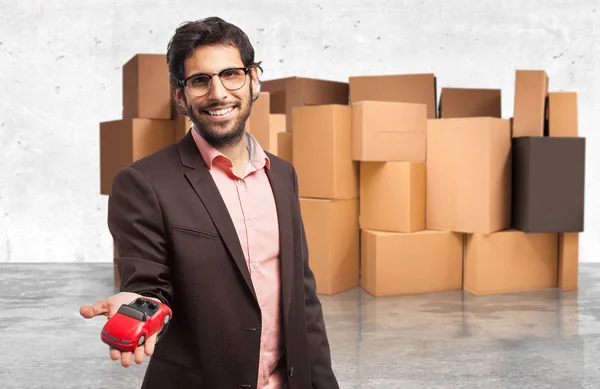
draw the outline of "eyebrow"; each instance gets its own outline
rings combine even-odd
[[[231,66],[223,68],[215,73],[219,74],[222,71],[235,68],[243,68],[244,66],[242,65],[240,66]],[[211,73],[201,72],[196,72],[187,77],[186,78],[186,79],[192,77],[202,75],[211,75]]]

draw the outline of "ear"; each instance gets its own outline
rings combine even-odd
[[[184,115],[187,115],[186,108],[186,101],[184,92],[182,88],[178,88],[173,90],[173,95],[176,106],[177,111]]]
[[[254,102],[257,98],[258,99],[261,88],[261,82],[258,77],[258,69],[256,68],[252,68],[251,71],[252,88],[253,94],[252,99]]]

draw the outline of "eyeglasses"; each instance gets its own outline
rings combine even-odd
[[[210,92],[212,85],[212,80],[215,75],[218,76],[223,86],[230,91],[239,90],[245,85],[248,74],[251,68],[258,68],[262,71],[260,63],[246,67],[241,67],[225,69],[218,73],[208,74],[195,74],[180,82],[193,97],[202,97]]]

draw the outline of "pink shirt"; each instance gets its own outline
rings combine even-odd
[[[257,389],[279,389],[283,380],[283,372],[275,370],[281,356],[280,329],[280,298],[279,233],[276,207],[270,183],[265,170],[270,168],[270,160],[260,145],[250,134],[246,133],[245,139],[250,155],[250,160],[243,175],[238,178],[233,172],[231,161],[219,151],[213,147],[192,128],[192,136],[204,159],[226,205],[234,225],[245,256],[262,313],[262,326],[258,381]]]

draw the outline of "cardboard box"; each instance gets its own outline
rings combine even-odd
[[[278,139],[277,140],[277,156],[285,160],[290,163],[293,163],[293,132],[279,132],[277,135]]]
[[[372,295],[378,297],[461,290],[463,269],[463,243],[462,234],[445,231],[423,231],[411,233],[396,233],[368,230],[362,229],[361,234],[361,285],[363,289]]]
[[[320,105],[348,105],[348,100],[349,88],[348,83],[311,78],[299,77],[290,77],[263,81],[261,87],[261,91],[271,93],[270,99],[271,113],[276,114],[286,114],[286,131],[292,131],[292,116],[293,108],[298,107]]]
[[[247,120],[245,128],[247,132],[251,133],[265,151],[269,147],[270,135],[269,137],[270,119],[270,96],[268,92],[260,92],[257,100],[253,103],[250,115]]]
[[[137,54],[130,59],[123,67],[123,89],[122,91],[123,119],[145,118],[146,119],[171,119],[171,108],[172,100],[170,84],[170,78],[165,55],[160,54]]]
[[[489,117],[502,118],[501,111],[501,89],[452,88],[442,88],[439,107],[439,118]]]
[[[541,70],[516,70],[513,121],[513,138],[536,136],[541,137],[545,135],[544,129],[545,129],[549,80],[545,71]]]
[[[359,169],[358,162],[352,161],[352,107],[347,105],[323,105],[307,107],[296,107],[293,111],[293,163],[297,172],[299,183],[299,196],[309,198],[342,199],[349,199],[358,197],[359,190],[358,183]]]
[[[574,291],[578,289],[579,251],[579,233],[558,233],[559,245],[558,282],[558,288],[564,291]]]
[[[278,144],[278,140],[279,134],[287,132],[285,127],[286,121],[286,116],[283,114],[269,114],[269,138],[268,147],[266,150],[276,155],[280,154],[279,153]]]
[[[550,92],[548,99],[548,120],[549,136],[554,137],[578,137],[579,133],[578,128],[578,96],[577,92]]]
[[[430,119],[436,118],[437,98],[437,92],[436,79],[434,74],[405,74],[401,75],[358,76],[349,77],[350,103],[353,104],[363,101],[383,101],[424,104],[427,105],[427,118]]]
[[[356,161],[411,161],[420,162],[426,160],[427,105],[422,104],[370,101],[362,101],[352,104],[353,117],[352,122],[352,158]]]
[[[557,287],[557,249],[558,245],[557,234],[529,234],[512,230],[505,230],[488,235],[478,234],[468,234],[466,238],[464,272],[464,290],[477,295],[519,292],[553,288]]]
[[[582,232],[584,227],[585,160],[586,144],[586,139],[579,137],[525,137],[513,139],[512,152],[513,156],[512,227],[523,232]]]
[[[286,130],[285,126],[286,118],[284,114],[270,114],[270,96],[268,92],[261,92],[258,99],[254,102],[251,113],[246,124],[246,131],[253,135],[264,150],[277,155],[277,134]]]
[[[454,118],[428,120],[427,145],[427,158],[426,229],[486,234],[510,228],[511,196],[511,140],[509,120],[496,118]]]
[[[143,119],[125,119],[100,123],[100,193],[109,196],[114,177],[118,171],[137,160],[158,150],[174,143],[174,120]]]
[[[332,295],[359,286],[359,246],[358,199],[341,200],[300,198],[300,207],[305,229],[308,247],[310,266],[315,276],[317,287],[317,293]]]
[[[413,232],[425,229],[426,166],[424,162],[360,162],[360,225],[362,229],[366,229],[395,232]]]

